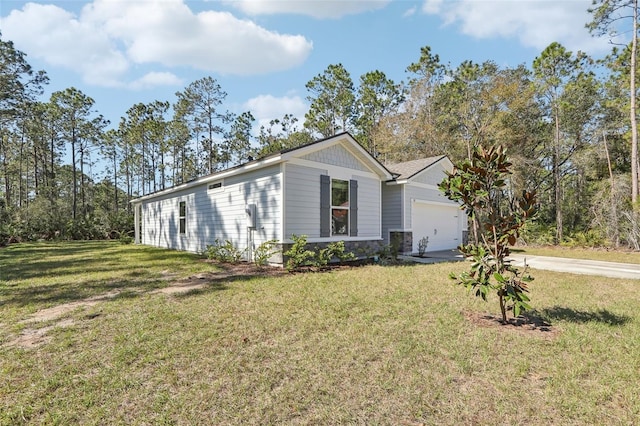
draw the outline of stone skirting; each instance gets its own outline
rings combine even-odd
[[[392,246],[397,245],[398,253],[403,254],[412,254],[413,240],[412,232],[408,231],[392,231],[389,233],[390,243]]]

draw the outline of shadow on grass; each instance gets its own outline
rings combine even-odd
[[[539,311],[533,311],[531,315],[538,315],[542,317],[547,318],[552,321],[555,320],[559,320],[577,323],[581,323],[596,322],[606,324],[613,326],[620,326],[625,324],[632,319],[628,316],[615,314],[606,309],[602,309],[595,311],[584,311],[558,306],[554,306],[554,307],[543,309]]]
[[[150,279],[137,281],[123,280],[106,281],[104,280],[73,282],[54,285],[34,285],[26,287],[10,287],[0,288],[0,304],[21,307],[32,305],[57,305],[87,300],[98,297],[111,292],[118,292],[118,295],[129,294],[138,296],[166,285],[166,281],[158,279]]]
[[[74,276],[83,271],[90,270],[94,272],[113,272],[131,269],[129,265],[132,261],[139,264],[169,264],[181,261],[191,261],[198,256],[191,253],[136,246],[124,247],[118,243],[103,241],[83,241],[79,242],[43,243],[20,244],[12,246],[0,255],[0,280],[10,281],[17,280],[35,280],[54,275],[58,277],[65,276]]]

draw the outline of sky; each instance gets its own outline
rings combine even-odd
[[[551,43],[557,41],[573,52],[580,50],[599,58],[612,50],[607,38],[594,38],[585,30],[591,0],[352,0],[343,1],[323,0],[55,0],[34,1],[0,0],[0,31],[4,40],[12,40],[35,70],[45,70],[50,78],[45,100],[51,92],[74,87],[95,100],[95,109],[116,126],[132,105],[157,100],[175,102],[175,94],[200,78],[213,76],[227,94],[225,108],[237,114],[250,110],[257,120],[256,128],[286,114],[292,114],[303,122],[309,103],[305,84],[332,64],[343,64],[356,84],[365,72],[380,70],[397,83],[407,79],[406,67],[419,59],[421,47],[428,46],[445,63],[455,67],[466,59],[478,63],[491,60],[504,67],[525,64],[530,67],[534,59]]]

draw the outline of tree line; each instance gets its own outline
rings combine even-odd
[[[510,191],[536,190],[540,202],[538,220],[524,232],[525,240],[534,242],[622,246],[640,250],[640,210],[638,206],[637,97],[636,65],[638,8],[637,0],[594,2],[588,27],[594,35],[610,34],[626,21],[633,34],[631,42],[614,46],[608,56],[597,60],[581,52],[572,52],[554,41],[530,63],[507,68],[490,61],[479,63],[465,61],[455,67],[445,63],[427,45],[420,50],[418,59],[406,67],[407,79],[397,83],[378,70],[367,72],[355,82],[343,64],[332,64],[306,84],[310,106],[301,124],[291,113],[274,120],[254,134],[255,119],[249,110],[237,115],[225,109],[226,92],[213,77],[203,77],[177,92],[174,99],[132,105],[118,123],[109,123],[95,108],[93,98],[72,87],[52,94],[49,99],[41,99],[48,79],[45,71],[34,71],[23,54],[0,35],[0,241],[48,238],[106,238],[132,230],[131,198],[161,190],[225,168],[347,130],[383,164],[445,154],[455,162],[471,158],[474,147],[500,145],[506,147],[515,169],[508,182]]]

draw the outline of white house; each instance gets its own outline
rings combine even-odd
[[[438,188],[438,184],[444,179],[446,172],[453,172],[453,164],[445,155],[386,165],[388,169],[394,173],[394,179],[383,183],[382,222],[382,231],[386,244],[395,240],[400,243],[400,251],[406,253],[416,253],[421,240],[428,241],[427,251],[433,251],[453,249],[465,242],[467,235],[467,219],[465,213],[460,209],[458,204],[446,198]]]
[[[420,235],[430,229],[430,225],[420,225],[405,205],[405,201],[413,198],[419,202],[435,200],[434,208],[456,207],[429,193],[435,188],[433,182],[444,177],[441,166],[424,169],[417,178],[400,174],[400,180],[365,150],[347,132],[293,149],[275,154],[168,189],[143,196],[132,201],[135,213],[135,243],[196,252],[200,252],[217,239],[223,242],[228,240],[241,250],[246,249],[250,258],[253,249],[263,242],[275,239],[285,248],[292,243],[291,235],[306,235],[309,243],[326,243],[343,240],[347,248],[352,250],[365,247],[377,249],[384,241],[389,241],[389,232],[400,232]],[[443,222],[438,232],[461,232],[458,217],[453,224],[444,224],[445,216],[430,214]],[[384,214],[392,216],[408,216],[413,222],[403,219],[399,221],[385,219]],[[452,248],[459,244],[460,234],[446,240]],[[426,190],[425,195],[412,195],[414,191]],[[444,241],[429,248],[446,246]],[[398,197],[392,193],[398,190],[403,194]],[[384,206],[383,202],[394,203],[394,206]],[[281,256],[273,261],[283,262]],[[447,168],[452,163],[445,161]]]

